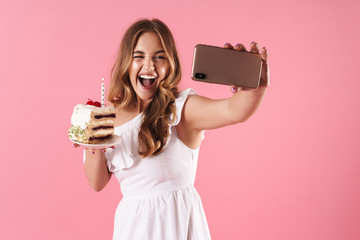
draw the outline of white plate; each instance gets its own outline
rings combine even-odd
[[[94,149],[98,149],[107,148],[115,145],[120,143],[122,140],[123,139],[119,136],[117,135],[113,135],[109,138],[104,140],[100,143],[94,144],[90,144],[80,143],[75,141],[70,138],[69,138],[72,142],[81,146],[85,148]]]

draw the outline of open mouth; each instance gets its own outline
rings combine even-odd
[[[141,84],[144,88],[148,89],[152,87],[156,81],[156,77],[152,75],[139,75],[139,77],[138,78]]]

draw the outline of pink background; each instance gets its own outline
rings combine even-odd
[[[207,132],[200,154],[196,185],[204,204],[213,239],[280,240],[317,240],[360,239],[360,82],[359,75],[360,33],[360,0],[331,1],[327,0],[297,1],[278,0],[236,1],[199,1],[187,0],[177,1],[56,1],[52,0],[36,1],[5,0],[0,2],[0,73],[2,86],[0,90],[1,102],[0,239],[111,239],[115,209],[121,197],[117,182],[113,178],[105,190],[97,194],[89,187],[83,171],[81,150],[72,148],[67,136],[73,106],[90,98],[100,100],[100,78],[105,77],[108,88],[110,71],[123,32],[132,22],[143,17],[157,17],[167,23],[174,33],[184,69],[182,88],[192,87],[200,94],[215,98],[230,96],[228,87],[193,82],[190,78],[193,48],[198,42],[222,46],[226,42],[248,44],[255,41],[269,49],[272,81],[260,110],[246,123]]]

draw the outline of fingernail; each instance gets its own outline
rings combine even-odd
[[[95,154],[95,152],[93,151],[91,151],[91,154]]]
[[[227,45],[229,45],[231,44],[227,42],[223,44],[225,45],[223,46]]]
[[[104,149],[100,150],[104,153],[107,151]]]
[[[76,147],[76,144],[72,144],[73,147]]]
[[[251,44],[256,45],[258,44],[254,41],[252,41]]]
[[[236,47],[241,46],[239,45],[241,44],[237,43],[233,46]]]
[[[233,87],[232,85],[231,90],[233,93],[237,93],[238,92],[238,88],[234,86]]]

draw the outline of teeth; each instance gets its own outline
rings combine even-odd
[[[139,77],[146,79],[155,79],[155,76],[149,75],[140,75]]]

